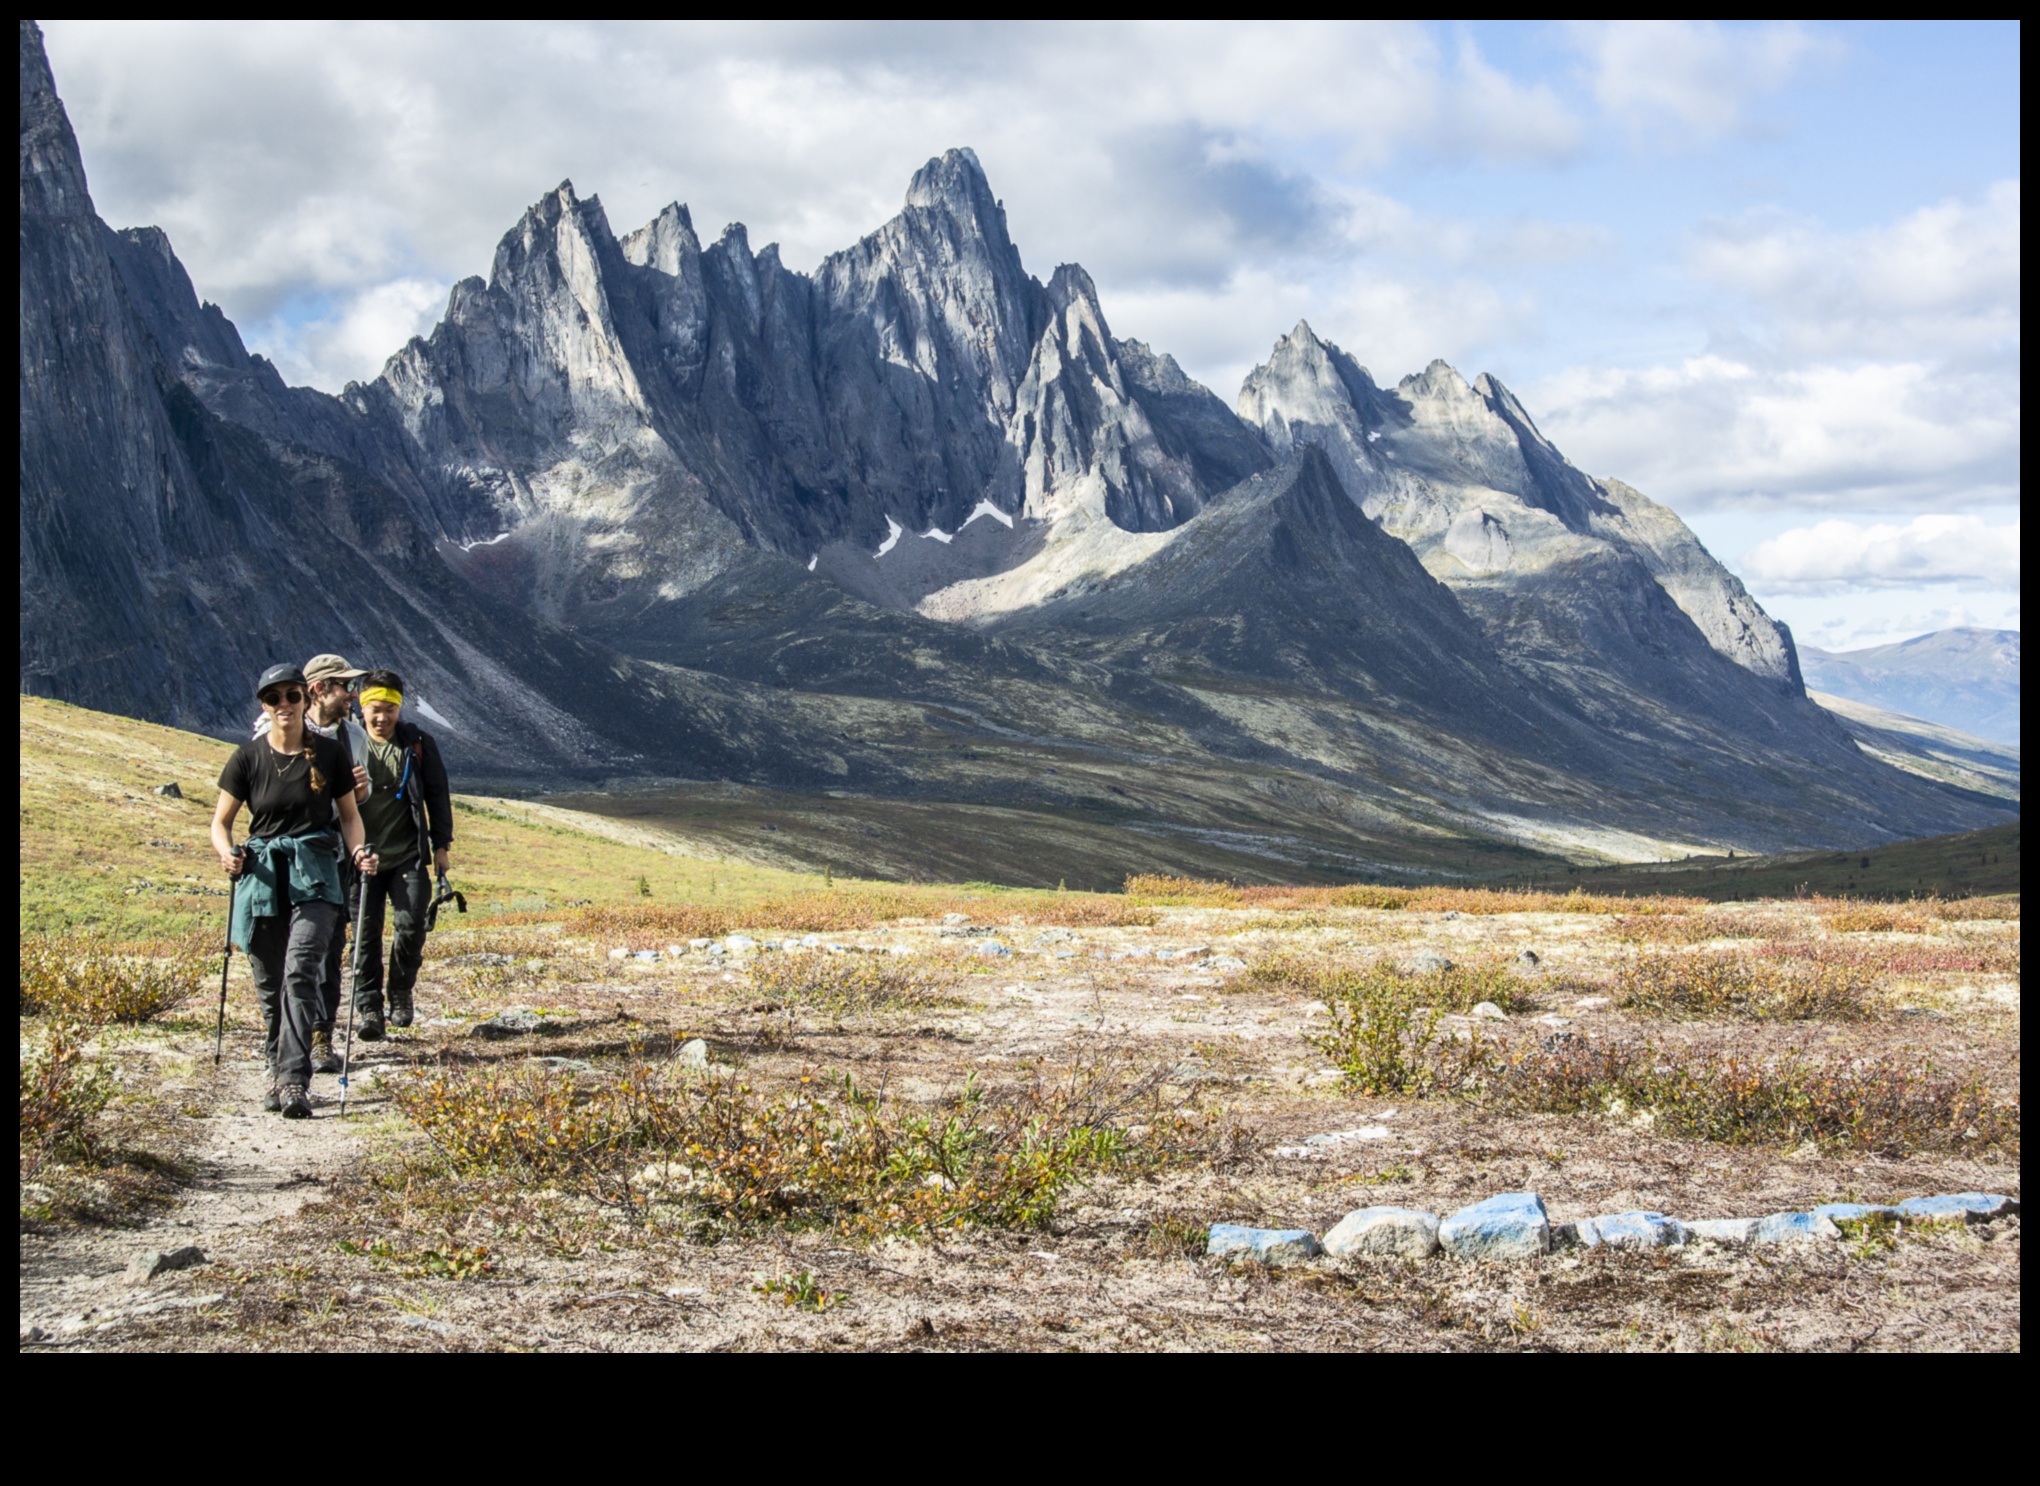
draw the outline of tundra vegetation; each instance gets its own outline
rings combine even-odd
[[[430,940],[416,1027],[358,1052],[346,1122],[331,1078],[317,1081],[318,1119],[298,1128],[258,1115],[260,1028],[240,958],[229,969],[225,1063],[212,1065],[225,899],[204,846],[206,783],[220,745],[164,729],[23,701],[21,1096],[22,1328],[34,1345],[98,1349],[1275,1349],[1586,1350],[2017,1349],[2019,1219],[1966,1228],[1856,1223],[1846,1240],[1759,1250],[1702,1243],[1651,1253],[1566,1251],[1521,1264],[1347,1259],[1279,1269],[1203,1257],[1212,1223],[1326,1230],[1351,1209],[1390,1205],[1446,1213],[1499,1191],[1539,1191],[1557,1222],[1638,1208],[1703,1219],[1968,1189],[2019,1192],[2019,898],[1732,901],[1456,886],[1275,888],[1142,876],[1107,894],[827,879],[678,853],[652,834],[505,801],[462,799],[460,872],[473,908]],[[133,1254],[191,1243],[207,1260],[133,1286],[116,1277]]]

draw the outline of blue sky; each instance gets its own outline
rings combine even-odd
[[[291,379],[337,390],[436,321],[454,279],[479,272],[524,207],[564,177],[603,200],[619,232],[684,199],[706,235],[734,219],[803,268],[886,219],[920,161],[953,144],[977,149],[1034,273],[1074,260],[1091,269],[1115,332],[1170,351],[1223,398],[1299,317],[1391,382],[1436,358],[1507,381],[1576,464],[1626,480],[1675,508],[1803,640],[1840,649],[1961,623],[2019,625],[2019,27],[2015,24],[1467,24],[1154,25],[51,23],[48,46],[104,217],[165,227],[197,283]]]

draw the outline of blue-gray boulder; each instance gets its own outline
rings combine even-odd
[[[1913,1198],[1900,1203],[1897,1210],[1901,1217],[1908,1220],[1945,1219],[1958,1218],[1968,1222],[1986,1222],[1998,1217],[2019,1213],[2019,1199],[1997,1194],[1969,1192]]]
[[[1440,1225],[1438,1237],[1443,1248],[1457,1256],[1472,1259],[1525,1259],[1549,1253],[1552,1233],[1546,1208],[1536,1192],[1502,1193],[1454,1213]]]
[[[1766,1244],[1834,1238],[1839,1233],[1832,1222],[1809,1212],[1779,1212],[1758,1219],[1750,1235],[1750,1243]]]
[[[1574,1225],[1576,1243],[1583,1248],[1607,1248],[1617,1250],[1642,1250],[1684,1245],[1689,1239],[1688,1229],[1677,1220],[1653,1211],[1631,1211],[1582,1220]]]
[[[1323,1250],[1314,1234],[1304,1229],[1280,1230],[1266,1229],[1233,1224],[1216,1224],[1210,1230],[1207,1242],[1207,1255],[1230,1258],[1251,1258],[1272,1266],[1300,1263],[1321,1254]]]
[[[1837,1223],[1862,1220],[1877,1216],[1896,1219],[1902,1216],[1897,1208],[1887,1206],[1845,1202],[1819,1205],[1813,1211],[1813,1216]]]

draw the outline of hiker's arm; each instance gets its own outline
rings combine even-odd
[[[219,792],[214,816],[210,828],[211,839],[225,871],[232,875],[239,875],[243,867],[242,858],[233,844],[232,827],[243,803],[224,789]]]
[[[352,798],[357,805],[364,802],[370,795],[371,791],[367,772],[364,766],[358,764],[354,766],[353,773],[356,785]]]
[[[435,740],[428,735],[424,739],[423,757],[425,780],[425,798],[428,809],[428,834],[432,844],[435,871],[444,875],[450,868],[450,848],[453,838],[453,819],[448,778]]]
[[[335,796],[340,822],[340,831],[345,850],[363,872],[373,876],[379,869],[378,860],[374,853],[365,849],[363,826],[352,791]]]

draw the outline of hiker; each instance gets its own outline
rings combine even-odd
[[[310,1052],[327,952],[340,916],[340,843],[359,870],[374,875],[379,863],[365,844],[353,785],[354,765],[344,738],[328,738],[304,725],[308,686],[301,668],[285,663],[264,670],[255,689],[270,725],[262,735],[239,746],[222,770],[211,838],[223,866],[235,882],[230,938],[247,954],[262,1008],[271,1080],[264,1107],[289,1119],[309,1119]],[[231,830],[243,805],[251,808],[250,837],[237,851]]]
[[[344,731],[349,753],[354,762],[355,799],[358,806],[368,798],[371,788],[362,760],[366,757],[367,736],[361,724],[351,717],[356,683],[366,673],[336,654],[321,654],[308,661],[302,669],[307,681],[306,727],[323,736],[336,739]],[[338,1074],[343,1066],[333,1046],[347,934],[359,893],[359,879],[351,860],[343,858],[341,865],[342,900],[340,921],[330,939],[321,987],[320,1015],[312,1033],[311,1064],[314,1074]],[[254,737],[264,737],[270,725],[267,710],[254,722]]]
[[[403,718],[403,683],[395,672],[378,668],[363,676],[358,695],[368,736],[365,764],[372,793],[361,809],[367,839],[383,866],[368,882],[362,922],[356,927],[356,1034],[368,1042],[384,1037],[382,929],[386,904],[393,922],[387,981],[388,1025],[401,1028],[413,1024],[413,993],[427,933],[432,871],[443,878],[449,869],[453,826],[447,776],[434,738]]]

